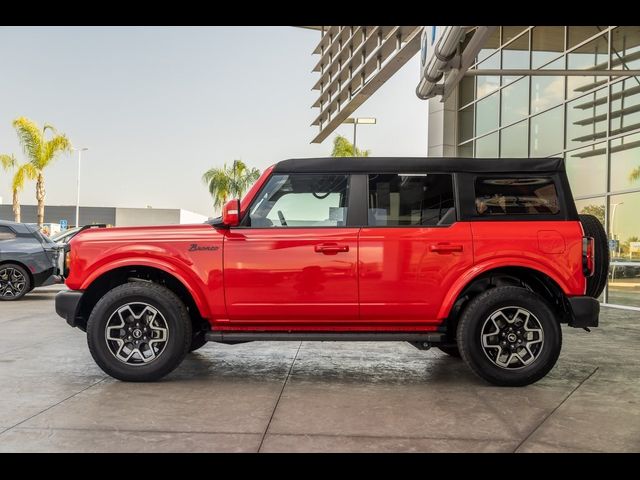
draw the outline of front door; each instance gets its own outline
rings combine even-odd
[[[458,277],[473,264],[472,239],[469,224],[456,222],[452,176],[448,174],[408,174],[368,174],[368,227],[361,230],[359,237],[359,283],[361,320],[402,327],[425,325],[437,323],[437,314],[445,295]]]
[[[297,324],[310,328],[322,324],[357,320],[358,316],[358,279],[357,275],[358,229],[347,226],[349,176],[326,174],[274,174],[253,202],[241,227],[229,229],[224,242],[224,275],[226,306],[229,320],[238,324],[255,325],[266,322],[271,326]]]

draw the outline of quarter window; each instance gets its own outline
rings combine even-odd
[[[300,174],[294,174],[288,175],[278,174],[271,177],[250,210],[249,219],[249,225],[255,228],[286,227],[341,227],[346,226],[347,215],[348,175]]]
[[[479,215],[488,216],[534,214],[556,214],[560,211],[556,187],[551,177],[506,177],[502,178],[480,177],[475,181],[476,210]]]
[[[16,238],[16,235],[14,231],[8,227],[4,226],[0,226],[0,241],[9,240]]]
[[[452,179],[451,174],[371,174],[369,180],[368,219],[369,225],[376,226],[443,226],[450,225],[455,222],[455,214]]]

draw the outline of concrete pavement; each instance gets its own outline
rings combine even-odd
[[[0,452],[25,451],[133,451],[298,452],[315,451],[378,452],[397,451],[640,452],[640,313],[604,308],[600,327],[591,333],[564,327],[564,350],[556,367],[542,381],[525,388],[494,388],[473,375],[461,361],[451,358],[436,350],[420,351],[405,343],[257,342],[233,346],[210,344],[188,356],[184,364],[161,382],[149,384],[124,383],[109,378],[92,362],[83,332],[68,327],[53,311],[53,298],[59,286],[35,291],[20,302],[0,302]]]

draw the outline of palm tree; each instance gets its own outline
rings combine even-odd
[[[20,165],[15,172],[12,183],[12,196],[14,219],[15,222],[21,222],[21,208],[19,200],[19,194],[23,189],[26,180],[36,180],[38,173],[31,163],[27,162],[27,163]]]
[[[639,179],[640,179],[640,167],[636,167],[629,175],[629,179],[630,183],[631,183]]]
[[[214,207],[221,207],[230,198],[240,198],[244,193],[260,176],[260,171],[256,168],[249,169],[243,161],[239,160],[234,160],[231,167],[227,167],[226,162],[222,168],[212,168],[205,172],[202,178],[208,188],[213,200]]]
[[[334,139],[333,144],[333,149],[331,155],[333,157],[367,157],[371,154],[369,150],[361,150],[356,148],[354,152],[354,147],[352,143],[345,137],[341,135],[337,135]]]
[[[41,227],[44,222],[44,204],[46,195],[43,172],[61,152],[69,152],[71,148],[71,141],[63,134],[59,134],[53,126],[46,123],[42,129],[34,122],[24,117],[20,117],[12,122],[29,164],[28,170],[24,165],[18,170],[17,175],[24,168],[22,175],[29,177],[32,173],[36,180],[36,197],[38,205],[37,212],[37,223]],[[48,129],[53,134],[48,140],[46,135]]]
[[[11,169],[15,166],[16,160],[14,156],[13,155],[5,154],[0,154],[0,168],[1,166],[4,171],[7,171]]]

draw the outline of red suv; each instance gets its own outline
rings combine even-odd
[[[562,159],[364,158],[287,159],[267,169],[243,200],[227,202],[220,217],[207,224],[153,227],[94,229],[81,232],[67,245],[65,276],[69,290],[58,293],[55,310],[71,325],[86,331],[89,349],[98,365],[109,375],[127,381],[156,381],[176,368],[188,353],[210,341],[231,344],[253,341],[291,340],[406,341],[423,350],[434,346],[455,357],[461,356],[474,372],[493,384],[519,386],[538,381],[553,367],[561,351],[561,324],[587,329],[598,325],[599,304],[597,300],[606,282],[609,261],[606,235],[597,218],[577,214]]]

